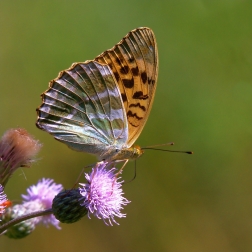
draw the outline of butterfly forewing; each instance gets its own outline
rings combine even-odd
[[[94,59],[97,61],[109,65],[116,79],[121,92],[121,96],[123,101],[128,123],[128,129],[129,133],[127,142],[127,146],[130,147],[135,141],[141,132],[145,124],[151,109],[157,83],[158,65],[158,57],[157,46],[154,34],[152,30],[148,28],[140,28],[133,30],[129,33],[116,45],[111,49],[106,51]]]
[[[75,63],[68,69],[61,72],[57,78],[50,82],[49,88],[46,92],[42,94],[43,103],[38,110],[37,126],[53,135],[56,139],[65,143],[70,147],[76,150],[90,153],[100,155],[113,147],[116,143],[119,147],[125,144],[128,138],[128,129],[126,116],[121,98],[119,89],[113,74],[108,66],[94,61],[88,61],[83,63]]]

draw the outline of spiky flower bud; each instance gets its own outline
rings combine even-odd
[[[40,221],[40,217],[36,217],[19,223],[8,228],[7,230],[4,234],[10,238],[16,239],[20,239],[25,237],[29,235],[35,228],[36,224]],[[2,219],[1,224],[4,224],[11,220],[15,219],[31,212],[31,204],[18,204],[10,208],[6,209],[5,213],[2,216],[1,221]]]
[[[81,219],[81,218],[87,214],[87,210],[86,208],[81,206],[80,204],[80,200],[82,196],[79,191],[79,189],[75,189],[71,190],[66,190],[62,192],[61,192],[54,198],[52,206],[53,213],[56,219],[63,223],[72,223],[76,222]]]

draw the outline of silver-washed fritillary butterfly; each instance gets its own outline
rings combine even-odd
[[[38,117],[36,122],[37,127],[48,132],[54,136],[54,138],[66,144],[72,149],[89,153],[94,154],[101,160],[109,161],[135,159],[141,155],[144,151],[138,146],[132,146],[144,127],[151,109],[157,84],[158,64],[158,56],[156,40],[153,32],[150,28],[142,27],[131,31],[117,44],[112,48],[106,51],[92,60],[73,64],[69,69],[60,72],[57,78],[53,80],[49,84],[49,89],[42,94],[42,104],[37,110]]]

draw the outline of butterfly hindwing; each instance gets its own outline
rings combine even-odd
[[[128,138],[128,130],[127,121],[121,98],[119,89],[110,68],[107,66],[94,61],[87,61],[83,63],[75,63],[68,69],[60,73],[58,77],[50,82],[49,89],[42,94],[43,103],[38,109],[38,115],[37,126],[53,135],[56,139],[65,143],[73,149],[99,155],[112,148],[116,143],[120,146],[124,145]]]

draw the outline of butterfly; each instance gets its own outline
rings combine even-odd
[[[89,60],[84,62],[73,63],[71,67],[59,73],[58,77],[49,82],[49,88],[41,95],[42,99],[42,104],[37,110],[37,119],[36,126],[41,129],[53,135],[54,138],[64,143],[69,147],[75,150],[90,153],[96,155],[99,160],[110,161],[120,161],[124,160],[135,159],[142,155],[143,151],[139,146],[133,145],[143,129],[149,115],[152,105],[157,84],[158,66],[158,56],[156,40],[153,32],[150,28],[142,27],[131,31],[117,44],[112,48],[102,53],[93,60]]]

